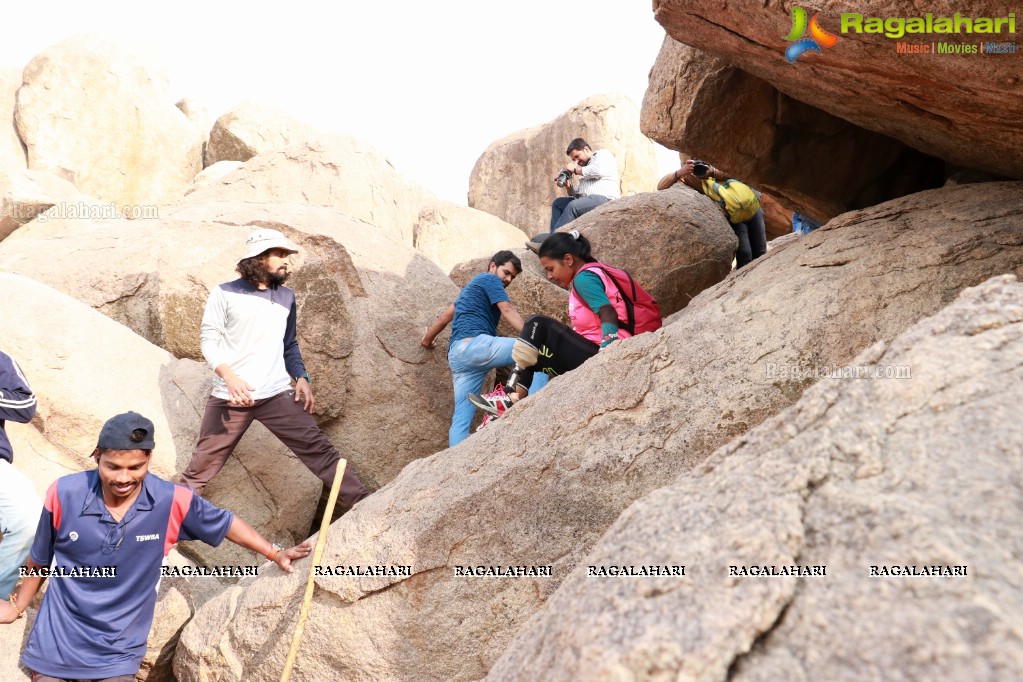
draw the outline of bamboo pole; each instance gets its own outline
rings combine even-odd
[[[325,511],[323,515],[317,540],[312,556],[304,597],[292,642],[281,677],[279,682],[288,682],[293,668],[311,606],[311,602],[314,591],[314,571],[321,559],[326,542],[330,522],[339,492],[341,483],[348,461],[342,457],[338,462]]]

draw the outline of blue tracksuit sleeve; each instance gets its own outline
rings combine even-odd
[[[19,367],[11,358],[4,353],[0,353],[0,422],[8,420],[23,423],[30,422],[36,411],[36,398]]]
[[[290,376],[294,378],[300,377],[306,373],[303,361],[297,340],[297,310],[296,303],[293,299],[290,309],[286,325],[284,339],[284,358],[285,366]]]

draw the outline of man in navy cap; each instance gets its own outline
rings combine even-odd
[[[21,617],[47,576],[53,578],[42,602],[21,660],[23,665],[33,671],[33,682],[60,680],[93,680],[123,682],[134,680],[143,658],[157,600],[157,587],[166,556],[178,540],[200,540],[216,547],[226,538],[271,560],[283,571],[292,572],[291,561],[309,555],[311,548],[309,541],[286,550],[266,540],[244,520],[209,503],[185,486],[170,483],[147,471],[155,445],[153,422],[137,413],[129,412],[112,417],[103,427],[93,454],[97,469],[60,477],[48,489],[22,585],[7,601],[0,602],[0,623],[10,623]]]
[[[214,288],[208,298],[201,325],[201,351],[216,375],[212,392],[207,402],[195,451],[180,480],[200,495],[209,481],[219,472],[253,420],[257,420],[286,445],[327,487],[331,487],[340,455],[312,417],[315,407],[310,377],[305,368],[297,340],[297,312],[294,291],[284,285],[289,276],[288,258],[298,248],[278,230],[264,228],[253,231],[246,242],[246,252],[235,268],[242,277]],[[346,468],[337,498],[347,508],[370,494],[350,466]]]

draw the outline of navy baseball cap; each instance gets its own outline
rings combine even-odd
[[[115,450],[155,449],[154,432],[154,425],[150,420],[135,412],[130,411],[110,418],[104,425],[99,436],[97,448]]]

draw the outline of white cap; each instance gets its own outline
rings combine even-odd
[[[246,241],[246,252],[243,258],[247,259],[260,255],[268,250],[276,248],[286,250],[292,253],[298,253],[297,247],[280,232],[277,230],[266,228],[256,230],[251,233]]]

